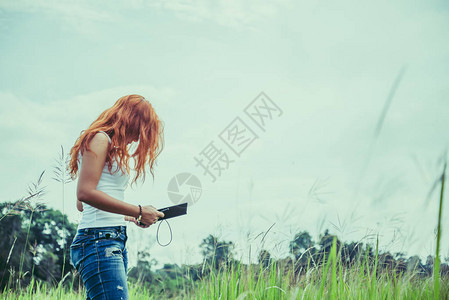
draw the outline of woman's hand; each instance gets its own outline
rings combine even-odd
[[[146,205],[148,206],[142,206],[142,215],[141,220],[140,222],[146,225],[148,225],[155,224],[158,220],[159,218],[164,217],[164,214],[163,213],[158,211],[156,208],[151,205]]]
[[[154,207],[150,205],[146,206],[142,206],[142,215],[141,222],[137,221],[137,218],[130,216],[125,216],[125,221],[129,221],[134,223],[135,224],[139,227],[143,228],[147,228],[156,223],[160,217],[164,217],[163,213],[158,211],[155,207]]]
[[[138,222],[136,218],[131,216],[125,216],[125,221],[133,222],[136,226],[143,228],[147,228],[151,226],[150,225],[146,225],[145,223],[145,225],[141,223],[142,224],[138,224]]]

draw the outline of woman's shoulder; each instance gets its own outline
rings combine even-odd
[[[110,145],[110,141],[108,137],[104,134],[100,132],[97,132],[89,143],[89,148],[95,152],[106,152]]]
[[[105,132],[101,131],[100,131],[96,133],[92,140],[92,142],[100,143],[104,144],[105,143],[109,144],[110,143],[110,139]]]
[[[103,131],[99,131],[98,133],[97,131],[97,135],[99,133],[106,137],[108,140],[110,144],[112,141],[108,134],[107,133]]]

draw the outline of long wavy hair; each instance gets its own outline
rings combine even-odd
[[[120,97],[112,107],[104,111],[90,126],[87,130],[82,131],[80,136],[76,141],[70,152],[71,158],[68,168],[70,172],[72,179],[76,179],[79,169],[79,153],[83,154],[85,150],[92,151],[89,147],[90,142],[99,131],[103,131],[107,133],[112,141],[108,151],[106,162],[109,171],[112,175],[112,170],[113,158],[117,163],[119,168],[113,172],[116,173],[119,169],[124,173],[130,174],[129,160],[131,156],[134,159],[134,170],[137,172],[133,181],[135,184],[138,178],[142,176],[142,182],[145,181],[146,169],[148,163],[154,181],[153,164],[163,148],[163,124],[159,119],[151,104],[142,96],[134,94]],[[138,145],[135,151],[132,155],[128,154],[128,143],[131,141],[138,141]]]

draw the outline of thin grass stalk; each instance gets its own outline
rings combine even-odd
[[[339,298],[343,298],[343,297],[345,294],[345,282],[342,270],[341,256],[340,256],[338,261],[339,277],[339,295],[338,293]]]
[[[321,282],[319,291],[319,295],[322,296],[324,292],[325,280],[327,277],[327,268],[324,267],[326,262],[326,254],[324,250],[323,257],[323,264],[322,262],[323,273]]]
[[[71,177],[67,173],[67,166],[69,161],[69,157],[64,154],[64,149],[61,144],[61,153],[56,161],[56,165],[54,167],[54,173],[56,177],[53,177],[54,180],[61,183],[62,191],[62,206],[63,222],[62,227],[63,225],[63,231],[62,231],[64,243],[63,246],[63,256],[62,271],[61,278],[64,278],[65,274],[66,251],[65,234],[64,230],[65,226],[65,184],[71,182]]]
[[[34,210],[31,210],[30,218],[25,241],[24,248],[21,254],[19,269],[18,278],[18,284],[19,290],[21,287],[21,280],[20,280],[23,275],[22,276],[23,269],[23,265],[25,257],[25,254],[27,250],[29,236]]]
[[[396,284],[397,288],[396,300],[397,298],[398,300],[401,295],[401,289],[402,277],[402,273],[399,274],[399,279],[398,279]]]
[[[439,206],[438,216],[437,237],[436,254],[434,264],[434,275],[433,273],[434,281],[434,293],[435,299],[439,299],[440,291],[440,276],[439,272],[440,266],[440,261],[439,254],[440,250],[441,228],[442,209],[443,203],[443,199],[445,180],[445,174],[447,162],[444,162],[443,172],[441,176],[441,186]]]
[[[377,273],[378,255],[378,248],[379,240],[377,235],[376,242],[376,246],[375,257],[374,268],[373,273],[371,277],[371,297],[375,297],[372,299],[375,299],[377,295]]]
[[[5,275],[8,264],[13,250],[17,239],[17,235],[14,239],[13,243],[10,249],[10,252],[9,252],[5,266],[5,270],[2,275],[2,278],[0,282],[0,286],[2,284],[4,279],[4,275]]]
[[[28,287],[29,291],[28,296],[29,296],[29,300],[30,299],[34,298],[32,297],[33,293],[33,289],[35,281],[34,276],[31,279],[31,281]]]
[[[331,281],[331,292],[330,294],[332,299],[336,299],[337,295],[337,277],[336,272],[337,272],[336,268],[337,262],[336,257],[337,239],[334,235],[333,242],[333,243],[330,254],[330,258],[329,262],[333,261],[332,262]]]

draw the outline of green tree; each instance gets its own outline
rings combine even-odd
[[[20,281],[26,284],[30,280],[31,276],[49,283],[59,283],[66,274],[71,271],[69,246],[76,233],[76,225],[68,221],[67,216],[56,210],[47,208],[44,204],[37,207],[31,207],[30,205],[18,206],[14,203],[0,203],[0,210],[3,216],[0,221],[0,235],[3,237],[0,240],[0,265],[1,287],[3,288],[7,283],[11,274],[10,270],[14,270],[17,277]],[[61,272],[65,266],[64,274]],[[15,207],[14,208],[11,213],[11,207]]]
[[[130,281],[142,283],[146,285],[152,284],[154,280],[154,274],[152,271],[152,267],[156,265],[157,261],[151,258],[148,251],[138,251],[137,265],[130,269],[128,276],[132,280]]]
[[[0,286],[2,290],[13,279],[10,278],[11,274],[18,274],[20,265],[26,270],[30,270],[32,265],[32,258],[27,250],[25,238],[27,237],[24,230],[22,227],[22,218],[14,209],[14,214],[9,213],[8,215],[5,214],[15,205],[11,203],[0,203],[0,210],[3,216],[0,221],[0,236],[2,237],[0,240],[0,275],[1,277]]]
[[[32,217],[30,211],[25,211],[25,217],[27,220],[31,219],[31,223],[29,239],[30,244],[38,248],[38,253],[34,260],[37,264],[35,274],[39,278],[46,278],[46,281],[51,281],[58,284],[62,278],[73,269],[70,263],[70,245],[76,233],[76,225],[70,222],[67,217],[57,210],[49,209],[44,204],[38,212],[34,212]],[[46,268],[41,266],[40,261],[44,258],[49,258],[48,253],[55,255],[57,268]]]
[[[345,243],[342,247],[341,254],[342,258],[341,262],[347,266],[348,266],[352,265],[362,260],[364,256],[363,243],[357,242],[353,242],[349,243]]]
[[[220,241],[216,236],[210,235],[204,239],[200,245],[203,257],[206,263],[207,263],[214,268],[218,269],[222,264],[228,264],[233,262],[233,252],[234,246],[233,242],[229,241]]]
[[[296,234],[295,235],[293,239],[290,243],[289,245],[290,253],[294,256],[297,261],[303,253],[308,249],[314,246],[314,242],[310,234],[306,231],[303,231]]]
[[[271,265],[272,261],[271,254],[266,250],[262,250],[259,252],[258,259],[258,263],[264,268],[266,268]]]
[[[319,255],[319,259],[322,260],[324,255],[325,254],[327,258],[330,253],[333,244],[333,240],[336,236],[330,234],[328,229],[326,229],[323,235],[320,236],[319,247],[320,245]],[[339,253],[341,247],[341,243],[337,237],[336,243],[337,249],[336,247],[337,253]]]

